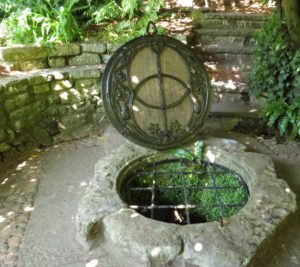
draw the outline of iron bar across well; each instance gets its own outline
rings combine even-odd
[[[174,158],[151,162],[147,162],[140,165],[128,174],[123,185],[121,193],[123,200],[127,203],[129,207],[152,219],[184,224],[211,221],[218,221],[223,225],[224,218],[231,216],[245,205],[249,196],[249,191],[245,182],[239,174],[221,165],[204,161],[200,162],[196,160],[192,161],[184,158]],[[169,219],[165,219],[167,213]],[[169,217],[174,217],[173,221]]]

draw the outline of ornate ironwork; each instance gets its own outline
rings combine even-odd
[[[203,123],[208,111],[210,99],[210,82],[204,66],[199,57],[188,47],[179,41],[169,37],[160,35],[156,35],[156,26],[150,35],[137,38],[125,44],[116,51],[112,56],[106,67],[103,77],[102,86],[102,99],[108,116],[118,131],[127,138],[136,143],[144,146],[156,149],[165,149],[178,146],[194,141],[196,138],[197,132]],[[145,73],[145,78],[135,84],[131,83],[132,75],[130,72],[130,67],[133,60],[137,58],[139,51],[148,48],[155,54],[156,69],[156,73]],[[180,57],[184,63],[188,72],[188,82],[184,81],[171,73],[164,73],[162,70],[161,56],[165,49],[170,49]],[[134,103],[137,103],[147,109],[158,112],[160,117],[160,121],[144,118],[148,120],[147,125],[143,127],[137,123],[134,111],[135,107]],[[191,110],[190,118],[183,125],[182,120],[175,120],[168,115],[171,110],[181,105],[187,99],[189,99]],[[159,92],[159,103],[152,103],[141,98],[139,91],[147,84],[156,81]],[[170,104],[167,98],[173,92],[166,90],[166,81],[171,81],[184,89],[181,97]],[[137,60],[145,60],[141,58]],[[142,63],[147,65],[147,62]]]
[[[151,219],[180,224],[186,224],[201,223],[211,221],[219,221],[222,227],[224,219],[236,214],[247,202],[249,197],[249,191],[247,186],[241,175],[221,165],[215,163],[203,162],[199,169],[199,162],[195,161],[191,161],[184,158],[172,158],[152,162],[142,163],[134,169],[127,173],[123,180],[120,191],[120,195],[123,200],[128,206],[143,215]]]

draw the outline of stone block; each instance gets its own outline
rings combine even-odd
[[[14,95],[12,94],[17,94],[28,91],[29,79],[22,79],[20,80],[16,80],[11,82],[6,85],[3,91],[4,91],[4,95],[9,96]]]
[[[102,62],[105,64],[107,64],[110,58],[111,58],[111,54],[103,54],[102,56],[101,54]]]
[[[68,80],[64,80],[60,81],[52,82],[51,85],[52,90],[57,91],[61,91],[63,90],[72,88],[72,83]]]
[[[54,68],[67,66],[66,65],[66,61],[65,57],[51,57],[50,59],[49,57],[48,63],[50,68]]]
[[[48,68],[47,60],[45,59],[38,59],[36,60],[31,60],[27,61],[19,62],[19,69],[22,71],[27,71],[43,69]]]
[[[5,143],[0,143],[0,153],[6,152],[10,150],[11,148],[12,147]]]
[[[26,105],[28,106],[25,106],[12,112],[10,112],[9,116],[11,120],[16,121],[14,120],[19,120],[19,119],[28,117],[30,114],[31,116],[34,111],[31,105]]]
[[[58,116],[60,113],[60,111],[58,107],[53,105],[52,105],[48,107],[47,110],[47,114],[48,114],[52,116]]]
[[[77,56],[74,57],[69,59],[68,64],[71,66],[77,66],[90,65],[94,65],[101,64],[101,60],[99,55],[95,54],[87,53],[82,53],[81,55]]]
[[[5,61],[14,61],[31,60],[47,58],[48,54],[47,49],[47,47],[43,46],[27,46],[19,45],[21,46],[7,47],[1,47],[0,50],[0,60]]]
[[[101,68],[83,68],[85,67],[71,70],[70,75],[71,78],[76,80],[83,79],[96,78],[100,78],[101,76]]]
[[[80,46],[76,44],[63,44],[59,45],[55,45],[49,48],[48,53],[49,57],[55,57],[66,56],[70,56],[79,55],[80,53]]]
[[[112,53],[116,51],[120,46],[121,45],[115,44],[107,44],[107,51],[108,53]]]
[[[41,99],[35,102],[32,106],[32,112],[33,116],[35,114],[39,114],[45,111],[47,107],[47,99],[43,98],[44,99]]]
[[[29,102],[30,98],[29,94],[28,93],[25,93],[17,95],[12,99],[9,99],[5,101],[5,105],[6,109],[10,110],[11,111],[15,110],[17,108],[21,107]]]
[[[50,81],[57,80],[55,81],[67,80],[69,77],[69,73],[65,71],[55,70],[53,71],[52,72],[47,74],[49,81]]]
[[[61,103],[66,104],[77,104],[81,102],[84,98],[84,95],[80,94],[81,93],[77,90],[73,88],[69,89],[71,90],[61,92],[59,95]]]
[[[99,81],[95,79],[82,79],[80,80],[76,80],[75,83],[75,88],[78,89],[89,88],[95,84],[100,82]]]
[[[50,88],[49,89],[49,84],[47,83],[43,84],[33,86],[33,90],[34,94],[44,94],[49,92]]]
[[[82,52],[98,53],[99,54],[105,53],[107,50],[106,44],[102,43],[83,43],[82,45],[81,43]]]
[[[71,128],[76,128],[81,125],[85,123],[86,118],[86,114],[84,113],[77,113],[73,114],[70,114],[62,118],[60,122],[67,128],[73,127]]]
[[[30,103],[30,94],[28,93],[22,93],[24,94],[20,94],[14,97],[15,102],[18,107],[20,107],[28,103],[29,101]]]
[[[10,62],[12,61],[0,61],[0,66],[6,70],[7,71],[18,71],[19,69],[19,63],[18,61],[12,62],[14,61]]]
[[[59,99],[58,95],[54,94],[52,94],[47,97],[47,101],[48,105],[52,105],[57,104],[60,102],[60,97]]]
[[[48,75],[37,75],[39,76],[34,76],[30,77],[30,84],[33,85],[41,84],[51,81],[51,77],[50,80]]]

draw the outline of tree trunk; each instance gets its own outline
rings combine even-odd
[[[283,4],[284,12],[286,17],[289,30],[291,38],[293,42],[297,48],[300,48],[300,1],[298,0],[283,0]]]

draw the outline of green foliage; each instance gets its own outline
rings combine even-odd
[[[120,7],[120,6],[117,5],[115,1],[105,1],[105,2],[96,7],[94,12],[91,14],[92,20],[92,22],[94,22],[98,23],[103,21],[107,21],[116,19],[119,17],[121,17],[122,11]]]
[[[257,97],[261,96],[266,98],[267,104],[264,108],[262,115],[263,119],[267,121],[267,126],[277,128],[281,136],[288,140],[292,140],[300,137],[299,113],[300,99],[300,50],[295,51],[289,41],[285,22],[280,20],[278,14],[274,13],[266,24],[255,36],[255,44],[253,56],[253,66],[255,66],[252,70],[249,78],[250,92],[253,96]]]
[[[177,162],[167,164],[169,165],[156,166],[156,171],[161,172],[168,172],[168,176],[162,175],[158,175],[155,179],[156,190],[160,190],[160,194],[156,194],[156,203],[168,205],[183,205],[185,202],[185,195],[183,187],[206,187],[202,190],[193,189],[189,189],[187,195],[187,203],[196,204],[204,205],[200,208],[190,209],[191,215],[199,216],[206,221],[216,221],[220,219],[222,212],[219,206],[220,199],[223,204],[224,217],[229,217],[236,213],[239,209],[238,207],[232,207],[228,205],[241,204],[245,201],[245,194],[244,189],[234,173],[229,172],[225,172],[214,165],[204,163],[203,158],[203,141],[197,141],[194,147],[194,154],[190,151],[179,149],[171,151],[172,155],[179,158],[187,159],[189,161],[184,164]],[[135,186],[152,187],[152,175],[146,175],[135,180]],[[133,195],[133,203],[138,203],[134,201],[141,201],[141,196],[145,204],[149,203],[149,198],[152,196],[143,193],[142,196]],[[215,186],[222,187],[238,187],[236,188],[228,188],[220,190],[211,189]],[[190,173],[183,177],[181,172]],[[171,187],[179,189],[168,189]]]
[[[22,5],[22,4],[6,18],[2,22],[8,39],[8,43],[19,44],[36,43],[34,44],[49,43],[65,43],[72,42],[79,38],[81,34],[81,30],[73,13],[78,10],[77,4],[80,0],[70,0],[64,1],[62,6],[58,1],[54,2],[49,0],[42,0],[35,2],[31,2],[30,8]]]
[[[202,12],[201,9],[194,9],[196,10],[192,10],[191,14],[192,20],[196,23],[200,25],[204,22],[203,21],[205,18],[203,14],[203,10]]]
[[[101,23],[106,22],[105,29],[99,34],[98,38],[104,40],[111,42],[121,43],[125,42],[142,35],[146,35],[146,29],[147,25],[150,20],[155,22],[158,18],[158,13],[160,9],[163,5],[165,1],[158,0],[154,0],[143,2],[136,0],[123,0],[120,6],[113,1],[107,1],[103,4],[99,6],[97,10],[92,14],[92,20],[89,22]],[[163,32],[162,28],[158,26],[158,32],[159,34]]]

